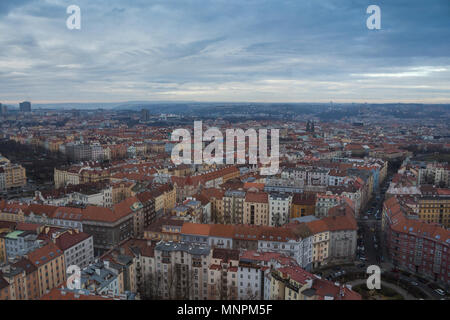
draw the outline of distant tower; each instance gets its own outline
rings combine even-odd
[[[6,105],[2,105],[0,102],[0,114],[2,115],[6,115],[7,111],[7,107]]]
[[[308,120],[306,127],[306,132],[310,132],[310,121]]]
[[[20,112],[31,112],[31,103],[27,101],[26,101],[24,102],[23,102],[19,104]]]
[[[142,109],[141,112],[141,120],[145,121],[149,121],[150,119],[150,115],[148,110],[144,109]]]
[[[311,128],[311,132],[314,133],[315,131],[315,126],[313,121],[312,120]]]

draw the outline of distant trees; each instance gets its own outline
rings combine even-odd
[[[26,170],[27,176],[39,183],[52,182],[53,178],[54,168],[69,164],[67,159],[61,152],[51,152],[43,147],[23,144],[21,144],[12,140],[4,140],[0,140],[0,153],[13,162],[21,164]]]

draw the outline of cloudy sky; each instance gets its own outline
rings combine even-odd
[[[11,103],[26,100],[34,102],[110,102],[140,100],[251,101],[270,102],[417,102],[450,103],[450,0],[176,0],[0,0],[0,102]],[[381,7],[381,30],[368,30],[366,9],[371,3]],[[66,8],[73,3],[81,8],[81,30],[68,30]]]

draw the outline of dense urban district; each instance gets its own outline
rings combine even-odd
[[[25,101],[17,108],[0,104],[0,300],[116,300],[175,299],[208,300],[214,299],[285,300],[448,299],[450,284],[450,106],[339,104],[307,105],[137,105],[99,109],[35,107]],[[278,174],[269,176],[260,175],[261,166],[249,164],[222,165],[192,164],[173,165],[170,152],[177,142],[171,141],[171,133],[178,128],[193,129],[194,120],[202,120],[204,126],[225,129],[280,129],[280,160]],[[367,267],[373,265],[381,267],[381,289],[369,289]]]

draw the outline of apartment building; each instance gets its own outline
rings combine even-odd
[[[4,171],[4,181],[6,189],[17,188],[19,188],[25,186],[27,182],[26,172],[25,168],[18,164],[13,164],[9,163],[7,164],[2,166],[2,167]]]
[[[238,190],[229,190],[224,193],[223,198],[223,217],[224,223],[229,224],[239,224],[243,223],[243,217],[245,196],[245,192]]]
[[[124,293],[123,282],[121,279],[121,274],[118,274],[117,271],[109,267],[109,261],[100,261],[90,265],[81,271],[81,280],[80,278],[81,289],[87,290],[87,291],[101,295],[119,295]]]
[[[211,252],[210,262],[208,270],[208,283],[207,287],[208,297],[209,300],[234,300],[238,299],[239,282],[241,279],[238,272],[239,256],[239,250],[217,248],[213,248]]]
[[[19,256],[23,256],[30,251],[38,247],[41,241],[38,240],[38,235],[31,231],[27,231],[15,230],[4,235],[4,240],[6,255],[7,259],[12,258]]]
[[[291,210],[290,214],[290,218],[297,218],[301,217],[315,214],[316,198],[316,193],[304,192],[306,193],[294,193],[292,197]]]
[[[270,296],[270,300],[306,300],[304,298],[303,291],[312,287],[312,283],[315,276],[299,267],[291,266],[287,266],[276,269],[271,272]]]
[[[418,179],[420,184],[432,184],[441,187],[449,187],[450,177],[450,165],[448,165],[437,163],[428,163],[425,168],[419,168],[419,175]]]
[[[418,198],[419,214],[419,219],[425,222],[432,223],[436,223],[441,225],[446,228],[450,228],[450,189],[437,189],[436,193],[432,195],[423,195]]]
[[[271,291],[270,300],[361,300],[362,298],[360,294],[352,290],[351,286],[331,282],[320,278],[303,270],[302,268],[294,266],[288,266],[275,269],[271,272]]]
[[[45,235],[59,247],[64,254],[65,264],[68,267],[72,265],[75,265],[81,268],[85,268],[90,264],[94,262],[94,245],[93,236],[86,233],[71,229],[65,230],[57,228],[45,227],[41,235]]]
[[[290,213],[292,200],[292,195],[283,193],[271,192],[269,195],[269,226],[282,226],[289,222]]]
[[[184,223],[181,232],[182,241],[195,244],[207,244],[212,247],[223,248],[230,248],[242,250],[257,250],[261,252],[279,252],[293,258],[297,263],[305,268],[310,269],[312,262],[312,235],[309,229],[302,224],[287,228],[281,228],[265,226],[233,225],[212,225],[188,223]]]
[[[136,195],[136,198],[139,200],[143,207],[144,225],[144,230],[149,226],[156,220],[155,201],[154,197],[153,197],[152,193],[147,191],[148,192],[143,192]]]
[[[238,300],[262,300],[264,296],[264,269],[259,263],[244,258],[240,258],[237,272],[238,280],[237,282],[238,286],[237,290],[238,292]]]
[[[189,244],[184,242],[172,243],[167,243],[160,242],[155,247],[155,254],[156,274],[154,279],[158,289],[157,296],[163,299],[177,299],[204,300],[208,299],[208,270],[210,263],[210,247],[206,244]]]
[[[316,195],[315,216],[319,218],[323,218],[328,216],[328,210],[335,206],[339,204],[341,200],[341,197],[333,194],[329,191],[324,194],[318,194]]]
[[[313,269],[327,264],[329,256],[330,248],[330,232],[326,223],[322,220],[315,220],[306,223],[306,225],[310,230],[312,234],[312,263]]]
[[[162,217],[158,219],[144,230],[144,239],[156,241],[172,241],[177,242],[181,240],[181,231],[183,226],[185,222],[183,220],[175,219],[168,217]]]
[[[47,291],[66,283],[66,267],[63,253],[53,242],[47,242],[45,245],[28,253],[25,257],[37,268],[37,282],[39,285],[39,297],[45,294]]]
[[[329,249],[329,253],[328,258],[330,263],[345,263],[354,261],[356,252],[357,242],[357,223],[355,218],[353,209],[348,204],[342,204],[329,209],[329,216],[323,219],[328,228],[330,236]]]
[[[414,219],[409,218],[407,214],[410,209],[405,207],[396,197],[391,197],[383,204],[383,217],[382,222],[383,226],[384,238],[389,255],[394,265],[412,272],[442,283],[446,285],[450,284],[450,231],[435,223],[429,223]]]
[[[82,169],[82,167],[77,166],[73,166],[73,167],[57,169],[59,168],[54,168],[54,179],[55,187],[56,189],[69,185],[76,185],[80,184],[80,173]]]
[[[268,194],[264,192],[247,192],[246,197],[244,203],[244,212],[243,223],[253,225],[263,225],[267,226],[270,225],[269,212],[269,203]]]

